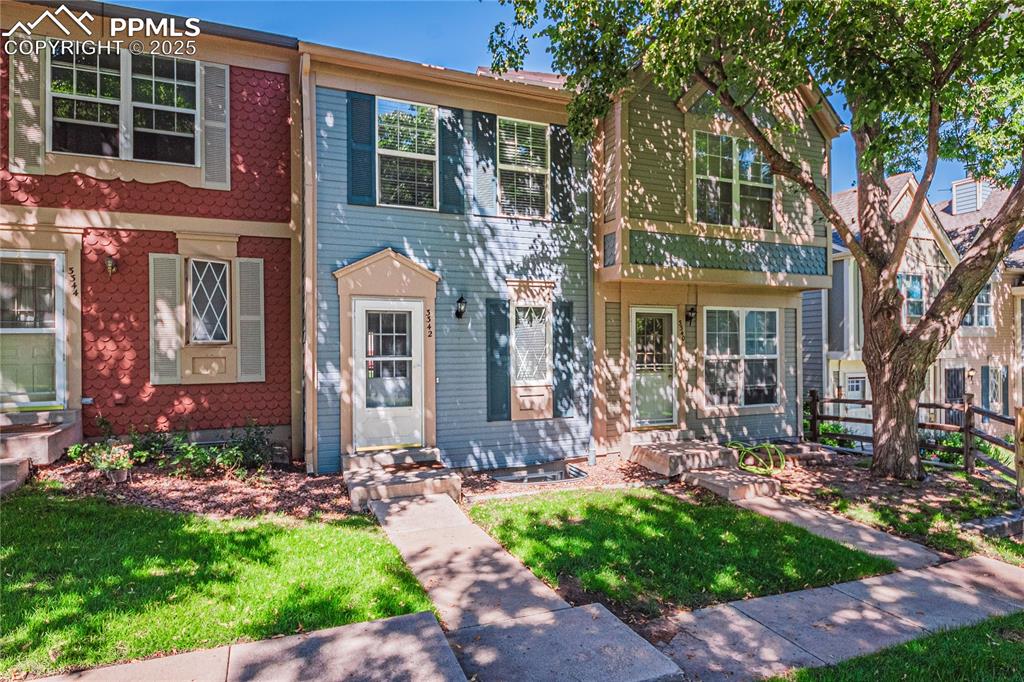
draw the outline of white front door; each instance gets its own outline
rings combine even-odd
[[[423,431],[423,304],[419,301],[384,299],[355,299],[354,304],[353,344],[354,376],[354,444],[357,449],[373,449],[422,446],[424,442]]]
[[[677,393],[675,385],[675,327],[676,313],[674,308],[632,308],[630,341],[632,366],[632,422],[634,426],[674,425],[677,420]]]

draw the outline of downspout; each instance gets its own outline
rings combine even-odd
[[[311,55],[304,51],[300,57],[300,69],[302,112],[301,120],[303,157],[302,173],[303,199],[302,254],[303,274],[303,388],[304,456],[307,474],[315,474],[318,470],[318,452],[316,432],[316,400],[317,396],[316,373],[316,252],[314,216],[315,212],[315,190],[314,139],[315,104],[311,87]]]
[[[594,261],[596,238],[595,226],[596,222],[592,212],[592,199],[594,183],[588,181],[586,196],[586,212],[588,223],[588,235],[586,264],[587,272],[586,301],[588,338],[589,342],[587,350],[587,367],[589,367],[588,416],[589,445],[588,452],[588,466],[595,466],[597,462],[596,457],[596,441],[593,428],[594,424],[594,386],[596,379],[596,369],[594,363],[594,350],[596,342],[594,338],[594,318],[595,312],[592,307],[592,301],[595,284],[594,269]],[[585,177],[591,178],[590,152],[584,157],[585,169]]]

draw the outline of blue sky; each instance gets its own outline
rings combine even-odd
[[[241,0],[169,0],[153,1],[121,0],[121,4],[294,36],[303,40],[467,71],[491,62],[486,40],[496,22],[511,17],[511,8],[494,2],[458,1],[366,1],[332,2]],[[853,140],[847,134],[836,140],[833,149],[833,190],[839,191],[855,185]],[[950,198],[950,182],[964,176],[962,166],[942,161],[930,195],[932,202]],[[543,45],[535,41],[525,68],[549,71],[550,62]],[[849,119],[841,97],[833,97],[832,103],[845,119]]]

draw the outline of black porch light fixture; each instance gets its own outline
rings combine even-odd
[[[685,316],[685,321],[688,325],[692,325],[696,319],[697,313],[697,307],[694,305],[690,305],[686,307]]]
[[[467,307],[467,303],[466,299],[461,295],[456,302],[455,311],[455,317],[458,319],[462,319],[466,313]]]

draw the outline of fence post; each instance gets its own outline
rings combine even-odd
[[[1015,449],[1016,487],[1016,492],[1018,503],[1024,505],[1024,407],[1018,407],[1016,417],[1016,423],[1014,443]]]
[[[969,475],[975,474],[975,463],[973,443],[973,428],[974,414],[972,409],[972,405],[974,396],[970,393],[966,393],[963,398],[964,402],[964,409],[962,429],[963,439],[963,450],[964,470]]]
[[[812,389],[809,393],[810,415],[810,440],[813,442],[819,442],[820,435],[819,432],[819,394],[816,389]]]

